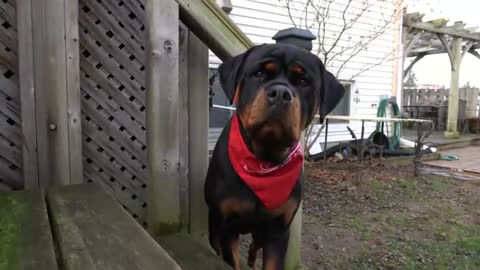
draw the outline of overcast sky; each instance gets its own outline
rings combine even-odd
[[[424,21],[441,17],[449,19],[449,24],[453,24],[456,21],[462,21],[467,24],[467,27],[471,27],[480,26],[480,0],[407,0],[407,11],[412,12],[417,11],[425,13]],[[427,56],[420,61],[414,66],[413,70],[418,79],[418,83],[427,84],[437,84],[449,87],[450,81],[450,65],[447,54],[434,56]],[[480,86],[480,60],[468,53],[464,58],[462,62],[460,74],[460,85],[464,85],[467,81],[476,86]],[[480,28],[476,30],[480,32]]]

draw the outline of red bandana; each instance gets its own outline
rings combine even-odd
[[[274,209],[280,207],[288,198],[302,170],[303,164],[303,154],[299,142],[290,149],[287,159],[280,165],[276,166],[269,162],[264,162],[257,159],[249,150],[242,137],[240,130],[238,117],[235,113],[232,119],[228,144],[228,152],[231,163],[235,171],[240,177],[262,202],[267,209]]]

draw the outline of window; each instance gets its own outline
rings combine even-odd
[[[350,81],[341,81],[345,88],[345,93],[343,97],[335,108],[329,115],[333,115],[348,116],[350,115],[350,101],[352,85],[353,83]],[[330,123],[336,123],[347,122],[349,121],[339,120],[329,120]]]

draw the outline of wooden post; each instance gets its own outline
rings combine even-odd
[[[189,119],[188,126],[189,124],[189,183],[190,221],[189,232],[195,236],[201,237],[205,236],[208,231],[208,213],[206,204],[204,198],[204,184],[209,162],[208,153],[209,108],[208,85],[208,49],[191,31],[188,36],[188,95],[189,103],[188,107]]]
[[[450,54],[451,64],[451,80],[449,93],[448,104],[448,110],[447,129],[444,135],[448,138],[455,138],[459,137],[459,133],[457,130],[458,110],[459,100],[459,82],[460,68],[462,57],[462,38],[455,37],[451,43],[451,50]]]
[[[35,91],[38,156],[39,187],[43,188],[48,185],[81,183],[83,180],[80,105],[78,32],[78,2],[62,0],[31,0],[32,8],[33,42]]]
[[[469,118],[473,118],[477,117],[477,107],[478,103],[479,89],[477,88],[469,88],[467,89],[466,90],[466,102],[467,100],[466,108],[466,112],[465,116],[467,120]]]
[[[39,185],[37,151],[37,137],[35,111],[36,111],[34,77],[33,46],[32,4],[30,0],[17,0],[16,4],[18,39],[18,64],[19,82],[21,105],[22,134],[23,138],[23,165],[24,189],[38,189]]]
[[[180,209],[181,233],[188,233],[190,223],[189,196],[189,127],[188,123],[189,115],[188,104],[189,106],[188,83],[189,65],[188,56],[189,30],[184,24],[180,22],[179,35],[179,123],[181,123],[179,134],[180,136],[179,141],[179,145],[180,175]]]
[[[302,240],[303,208],[303,203],[302,201],[290,226],[290,230],[289,241],[287,252],[285,259],[285,270],[296,270],[302,268],[301,251]],[[301,140],[302,149],[306,149],[303,147],[305,144],[305,133],[302,131]]]
[[[301,250],[302,241],[303,207],[303,201],[299,207],[295,216],[290,226],[290,235],[288,247],[285,264],[285,270],[295,270],[302,269]]]
[[[147,60],[146,116],[147,130],[148,180],[148,230],[155,236],[177,232],[181,226],[180,218],[181,214],[179,185],[181,178],[179,171],[181,165],[179,159],[179,70],[179,15],[178,6],[174,0],[159,1],[155,0],[146,0],[147,44],[146,56]]]

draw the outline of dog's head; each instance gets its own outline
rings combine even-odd
[[[301,133],[311,122],[317,112],[320,112],[320,122],[327,114],[334,109],[344,94],[344,88],[330,72],[326,71],[324,65],[318,57],[307,51],[291,45],[281,44],[264,44],[252,48],[247,51],[224,62],[219,68],[219,76],[222,87],[231,103],[235,100],[237,112],[244,135],[247,139],[247,143],[257,158],[277,163],[284,159],[290,147],[300,139]]]

